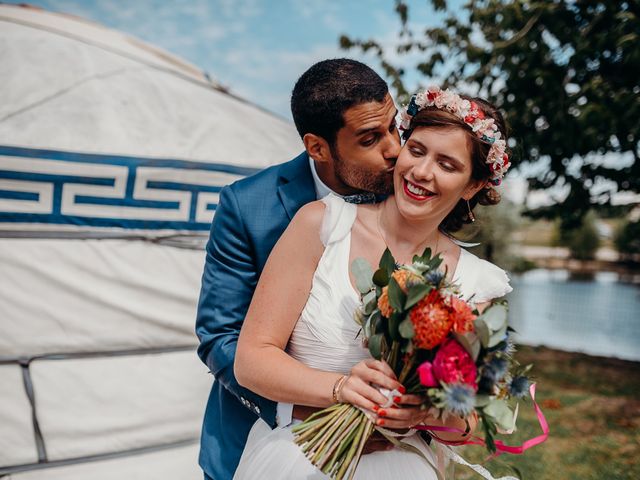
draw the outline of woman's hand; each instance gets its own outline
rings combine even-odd
[[[404,392],[405,388],[398,381],[392,369],[384,362],[372,359],[368,359],[360,362],[352,368],[349,376],[343,383],[338,395],[338,401],[352,404],[368,412],[371,418],[375,418],[377,425],[393,429],[407,429],[419,423],[424,418],[425,413],[420,407],[423,401],[422,397],[415,395],[407,395],[403,394],[394,398],[394,406],[382,408],[389,401],[376,387]]]

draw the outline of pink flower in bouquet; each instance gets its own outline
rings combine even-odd
[[[448,339],[441,347],[436,354],[433,363],[433,375],[437,380],[448,384],[453,383],[463,383],[468,385],[477,391],[476,376],[476,366],[473,359],[465,349],[455,339]]]
[[[423,386],[430,387],[434,387],[438,385],[437,381],[433,374],[433,366],[431,362],[423,362],[417,369],[418,374],[419,376],[420,382]]]
[[[474,322],[476,318],[469,304],[455,295],[449,296],[450,305],[452,310],[453,330],[458,333],[462,334],[474,331]]]

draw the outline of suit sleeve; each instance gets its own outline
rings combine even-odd
[[[196,332],[200,341],[198,355],[222,385],[238,399],[242,405],[261,417],[272,427],[276,427],[276,403],[258,395],[240,386],[237,382],[233,372],[233,366],[239,333],[259,277],[252,245],[250,243],[234,192],[231,187],[226,187],[221,191],[206,250],[206,257],[196,321]]]

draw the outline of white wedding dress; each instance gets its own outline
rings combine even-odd
[[[334,195],[329,195],[322,200],[326,205],[321,234],[325,250],[316,269],[309,298],[295,326],[287,347],[288,354],[307,365],[319,370],[348,373],[353,365],[371,356],[362,344],[358,326],[354,319],[354,312],[360,302],[360,297],[349,280],[349,258],[352,226],[355,220],[357,207]],[[291,430],[292,424],[272,430],[262,419],[258,419],[251,430],[234,479],[239,480],[275,480],[325,479],[329,478],[313,466],[294,442]],[[404,480],[418,479],[422,480],[437,479],[434,470],[436,459],[432,449],[416,434],[401,440],[420,449],[428,460],[414,453],[397,448],[365,455],[361,459],[354,478],[362,480],[388,479],[397,478]],[[503,296],[511,290],[506,272],[462,249],[453,278],[461,285],[461,296],[478,303]]]

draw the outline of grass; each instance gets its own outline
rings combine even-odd
[[[495,476],[512,475],[527,480],[571,480],[575,479],[594,480],[640,479],[640,363],[562,352],[540,347],[521,347],[517,357],[523,364],[534,363],[533,374],[537,383],[537,399],[549,423],[551,432],[547,442],[530,449],[522,455],[503,455],[484,464]],[[541,433],[530,401],[521,405],[517,432],[502,439],[508,444],[520,444],[525,440]],[[465,447],[461,453],[464,459],[481,464],[487,456],[481,447]],[[457,466],[456,480],[481,478],[465,467]]]

